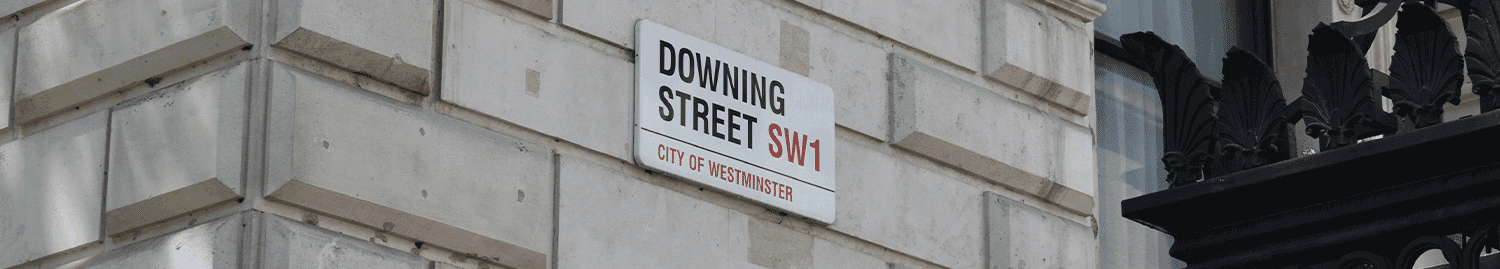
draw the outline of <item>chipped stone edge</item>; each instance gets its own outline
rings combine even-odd
[[[305,28],[298,28],[278,41],[273,45],[278,47],[344,68],[348,69],[358,74],[366,75],[400,87],[424,96],[430,95],[431,91],[428,84],[431,79],[431,72],[426,69],[409,64],[396,57],[387,56],[328,36]]]
[[[231,189],[217,178],[212,178],[116,209],[105,212],[105,231],[107,236],[112,237],[131,232],[152,224],[163,223],[167,220],[201,209],[217,205],[244,197]]]
[[[268,200],[284,203],[291,206],[332,216],[382,231],[411,238],[417,241],[428,243],[506,266],[521,269],[545,269],[548,265],[546,254],[530,250],[510,243],[495,239],[427,218],[326,189],[295,179],[291,179],[267,196]]]

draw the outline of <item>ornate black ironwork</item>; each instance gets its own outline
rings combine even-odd
[[[1216,105],[1211,95],[1211,87],[1201,75],[1197,67],[1178,46],[1168,43],[1151,32],[1126,34],[1121,37],[1122,46],[1139,61],[1150,67],[1147,71],[1152,75],[1162,101],[1163,116],[1164,152],[1162,160],[1168,172],[1167,180],[1174,187],[1188,184],[1219,174],[1211,168],[1215,158],[1216,135],[1214,113]]]
[[[1281,268],[1292,264],[1312,268],[1337,268],[1345,263],[1379,265],[1387,263],[1397,265],[1409,260],[1402,257],[1421,254],[1409,242],[1420,237],[1464,234],[1467,239],[1453,244],[1462,247],[1456,253],[1451,245],[1423,244],[1445,248],[1456,265],[1472,264],[1484,247],[1498,246],[1494,230],[1480,227],[1496,221],[1500,211],[1500,169],[1500,143],[1492,143],[1493,137],[1500,136],[1500,113],[1487,113],[1350,146],[1340,150],[1328,151],[1125,200],[1121,205],[1124,216],[1174,236],[1171,255],[1190,264],[1190,268]],[[1380,259],[1349,259],[1339,264],[1343,255],[1356,251],[1365,251]],[[1483,259],[1499,266],[1500,255]]]
[[[1310,37],[1306,73],[1301,97],[1292,104],[1293,110],[1291,121],[1302,120],[1306,122],[1306,134],[1319,139],[1322,149],[1326,151],[1352,144],[1363,138],[1392,133],[1397,130],[1396,118],[1383,110],[1378,99],[1373,94],[1372,82],[1364,52],[1359,50],[1354,43],[1343,34],[1321,22]]]
[[[1281,86],[1271,68],[1251,53],[1237,48],[1231,48],[1223,62],[1223,89],[1214,92],[1213,96],[1218,102],[1219,109],[1215,112],[1215,118],[1221,126],[1219,136],[1219,162],[1225,174],[1231,173],[1289,159],[1292,154],[1288,135],[1289,125],[1287,121],[1288,108],[1284,100]]]
[[[1180,49],[1147,32],[1122,37],[1122,45],[1135,62],[1148,66],[1163,99],[1168,170],[1174,188],[1125,200],[1121,205],[1123,216],[1173,236],[1172,256],[1188,263],[1190,268],[1410,268],[1425,251],[1439,250],[1452,269],[1500,268],[1500,217],[1500,161],[1500,142],[1500,113],[1485,113],[1442,123],[1442,105],[1457,104],[1463,77],[1462,57],[1486,112],[1500,107],[1500,77],[1500,0],[1362,0],[1358,3],[1367,10],[1363,21],[1319,25],[1310,36],[1308,62],[1301,97],[1290,105],[1282,105],[1280,86],[1270,69],[1250,54],[1233,48],[1224,60],[1223,86],[1202,77]],[[1374,28],[1399,15],[1398,30],[1390,76],[1370,70],[1364,56]],[[1298,120],[1307,122],[1306,134],[1318,138],[1324,152],[1288,160],[1287,125]],[[1442,2],[1463,10],[1468,41],[1464,55],[1458,54],[1456,37],[1431,7]],[[1395,100],[1395,116],[1380,109],[1379,94]],[[1411,122],[1414,128],[1397,133],[1397,115]],[[1388,137],[1355,144],[1358,140],[1383,133]]]
[[[1482,112],[1488,112],[1500,108],[1500,94],[1494,94],[1500,87],[1500,28],[1497,28],[1497,13],[1500,13],[1500,1],[1479,1],[1469,3],[1465,19],[1465,31],[1467,38],[1465,53],[1468,72],[1473,85],[1472,91],[1481,97],[1480,104]]]
[[[1388,246],[1374,246],[1352,251],[1333,260],[1325,261],[1303,261],[1299,264],[1291,265],[1282,268],[1338,268],[1400,269],[1413,268],[1419,257],[1431,250],[1439,250],[1447,264],[1444,268],[1467,269],[1493,268],[1500,263],[1500,256],[1492,257],[1481,255],[1486,249],[1493,251],[1493,245],[1496,223],[1490,223],[1472,231],[1448,236],[1429,235],[1416,237],[1399,250]]]
[[[1460,102],[1460,89],[1463,83],[1463,57],[1457,53],[1458,43],[1445,22],[1430,7],[1420,4],[1409,4],[1404,7],[1397,25],[1395,51],[1390,68],[1391,78],[1390,86],[1381,91],[1394,102],[1394,114],[1406,118],[1419,128],[1441,123],[1444,103],[1456,105]]]
[[[1340,21],[1334,23],[1330,26],[1355,42],[1361,52],[1367,51],[1372,44],[1376,36],[1378,29],[1386,24],[1392,18],[1396,16],[1403,0],[1368,0],[1357,3],[1364,9],[1364,14],[1361,19],[1353,21]]]

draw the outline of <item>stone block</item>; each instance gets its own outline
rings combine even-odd
[[[876,45],[864,42],[829,28],[801,19],[787,19],[807,29],[809,33],[809,68],[808,77],[830,86],[835,93],[835,120],[837,124],[851,129],[880,140],[885,140],[890,126],[888,103],[889,99],[889,92],[886,88],[886,75],[888,71],[888,65],[884,56],[887,52]]]
[[[245,214],[235,214],[210,221],[179,231],[134,243],[108,251],[100,255],[73,262],[62,267],[79,269],[110,268],[220,268],[224,269],[239,268],[240,241],[242,236],[241,232]]]
[[[1098,242],[1090,228],[991,192],[985,192],[985,216],[988,268],[1096,268]]]
[[[1060,135],[1059,119],[1036,108],[1015,102],[1005,97],[942,72],[901,55],[890,54],[891,73],[892,131],[890,142],[897,145],[974,172],[991,180],[1026,192],[1040,195],[1049,187],[1053,172],[1059,161],[1057,139]]]
[[[748,233],[747,237],[749,241],[747,260],[751,263],[771,269],[798,268],[812,268],[814,260],[814,239],[811,235],[790,229],[771,222],[758,219],[750,219],[748,225]]]
[[[262,266],[266,268],[427,268],[428,262],[418,255],[398,250],[278,216],[268,215],[265,219],[265,233]]]
[[[859,251],[842,246],[838,244],[825,240],[819,238],[815,238],[813,244],[813,268],[882,268],[886,266],[885,262],[879,259]]]
[[[268,141],[282,141],[268,144],[267,190],[274,190],[272,198],[376,227],[395,225],[393,232],[427,242],[468,253],[479,252],[490,257],[516,251],[533,253],[552,250],[553,168],[551,153],[542,147],[429,111],[279,64],[273,67]],[[442,229],[407,225],[452,225]],[[286,189],[297,181],[301,189]]]
[[[983,266],[982,216],[981,193],[979,189],[960,181],[846,140],[840,140],[836,171],[841,182],[836,204],[838,221],[829,226],[831,229],[950,268],[978,268]]]
[[[747,223],[748,216],[690,196],[650,184],[615,171],[564,155],[559,158],[559,186],[560,190],[558,268],[738,268],[755,266],[746,262],[748,239]]]
[[[0,145],[0,267],[8,267],[99,240],[101,203],[103,194],[108,112],[98,112]]]
[[[10,128],[10,118],[13,94],[14,70],[14,65],[8,64],[0,64],[0,120],[0,133],[4,132]],[[14,63],[17,27],[15,23],[0,26],[0,63],[9,62]],[[0,8],[0,12],[4,12],[5,8]]]
[[[107,0],[79,2],[42,16],[35,22],[20,29],[16,65],[28,67],[16,70],[15,122],[28,122],[132,84],[139,83],[167,72],[223,53],[241,50],[251,38],[248,21],[256,15],[242,11],[250,9],[251,1],[219,0]],[[141,14],[161,14],[147,17]]]
[[[635,49],[635,26],[637,20],[647,19],[773,65],[778,64],[780,19],[785,16],[776,12],[774,7],[758,1],[713,0],[684,2],[672,0],[641,0],[629,1],[607,0],[568,0],[563,11],[563,24],[614,43]]]
[[[1068,2],[1060,5],[1043,4],[1025,0],[985,0],[985,36],[982,74],[988,77],[1030,93],[1079,113],[1087,114],[1092,94],[1092,26],[1084,23],[1098,16],[1103,10],[1103,5],[1089,0],[1075,1],[1044,1],[1049,2]],[[1092,16],[1065,18],[1056,17],[1047,10],[1061,6],[1067,6],[1091,12]]]
[[[980,45],[984,30],[981,25],[981,0],[902,1],[898,0],[819,0],[817,1],[803,1],[811,6],[895,40],[948,61],[972,70],[978,70],[980,66],[981,49]]]
[[[568,40],[465,1],[447,1],[446,45],[443,100],[599,151],[624,160],[631,159],[634,83],[634,66],[626,60],[597,51],[584,44]]]
[[[549,20],[553,18],[553,0],[497,0],[518,8],[532,14]]]
[[[1058,183],[1069,188],[1090,196],[1096,196],[1098,178],[1097,173],[1094,137],[1089,129],[1069,123],[1059,123],[1061,132],[1060,143],[1062,165]]]
[[[9,15],[21,10],[27,8],[45,1],[46,0],[12,0],[8,1],[0,2],[0,15]]]
[[[1078,182],[1068,183],[1075,187],[1091,187],[1092,173],[1080,170],[1093,170],[1092,139],[1087,130],[1039,109],[1019,103],[898,54],[890,54],[892,127],[890,143],[978,175],[988,180],[1047,200],[1083,215],[1091,214],[1094,204],[1092,196],[1061,184],[1068,175],[1073,174]]]
[[[133,218],[142,216],[169,217],[235,198],[240,196],[246,105],[246,68],[244,64],[207,74],[184,83],[166,87],[158,92],[123,104],[112,113],[110,145],[108,193],[105,204],[106,214]],[[117,211],[125,207],[152,199],[178,200],[168,207],[152,206],[135,212]],[[175,192],[184,197],[165,197],[167,193],[207,181],[212,181],[205,191]],[[116,226],[121,222],[106,221],[110,235],[137,225]],[[228,192],[210,191],[214,185],[227,188]],[[137,218],[132,224],[160,220]]]
[[[334,215],[347,221],[375,229],[381,233],[388,233],[461,253],[466,257],[472,257],[518,269],[541,269],[546,267],[547,258],[544,254],[444,223],[398,209],[382,205],[296,180],[290,180],[266,197],[271,200],[289,204],[316,212]]]
[[[364,74],[424,95],[429,93],[430,70],[434,68],[433,27],[435,12],[434,1],[426,0],[287,0],[279,2],[277,30],[273,39],[276,46]]]

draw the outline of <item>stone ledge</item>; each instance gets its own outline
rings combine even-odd
[[[983,21],[985,30],[981,73],[986,77],[1023,91],[1078,114],[1085,115],[1091,114],[1092,93],[1083,91],[1093,88],[1092,59],[1092,26],[1084,23],[1074,23],[1071,18],[1059,18],[1050,12],[1060,2],[1073,3],[1094,2],[1090,0],[987,0],[984,4],[984,16]],[[1097,10],[1084,8],[1080,9],[1102,12],[1102,4]],[[1065,5],[1080,7],[1088,5]]]
[[[81,269],[113,268],[236,268],[241,258],[240,246],[244,224],[250,221],[251,214],[243,213],[234,214],[206,221],[200,224],[109,250],[97,255],[66,264],[57,268]]]
[[[435,67],[433,23],[436,13],[435,1],[383,0],[284,0],[277,3],[276,29],[271,39],[274,46],[354,71],[423,95],[430,94],[431,71]]]
[[[1046,201],[1056,204],[1068,210],[1081,215],[1093,215],[1094,197],[1056,182],[973,152],[923,133],[913,133],[894,143],[898,147],[914,151],[939,161],[953,165],[961,169],[978,175],[988,181],[1039,197]]]
[[[46,0],[7,0],[0,4],[0,15],[10,15],[22,10],[24,10],[34,6],[40,4]]]
[[[380,244],[382,240],[365,240],[310,224],[280,216],[267,214],[263,216],[264,232],[262,244],[264,248],[259,267],[266,268],[398,268],[427,269],[429,262],[416,253],[407,252]]]
[[[293,52],[349,69],[356,73],[373,77],[425,96],[431,93],[428,83],[430,79],[430,72],[426,69],[412,65],[403,61],[400,57],[390,57],[360,47],[310,30],[299,28],[277,42],[275,46],[283,48]]]
[[[216,178],[212,178],[135,203],[105,212],[105,231],[107,236],[112,237],[139,229],[145,226],[154,224],[201,209],[242,198],[243,197]]]
[[[989,268],[1089,268],[1096,259],[1098,242],[1088,226],[1064,219],[1035,207],[1010,199],[992,192],[985,192],[983,196],[987,251],[986,257]]]
[[[21,28],[17,36],[15,65],[28,67],[15,70],[13,116],[16,124],[25,124],[132,85],[159,83],[162,75],[210,58],[248,48],[248,40],[253,40],[256,32],[250,25],[254,16],[241,11],[250,9],[250,1],[222,0],[95,0],[76,2],[38,16],[37,21]],[[55,49],[68,53],[53,53]]]
[[[452,250],[458,253],[467,253],[488,261],[511,267],[522,269],[544,269],[548,267],[546,255],[512,244],[491,238],[437,221],[312,185],[293,179],[286,183],[266,197],[271,200],[312,211],[337,217],[346,221],[370,227],[376,230],[385,231]]]
[[[553,17],[553,0],[493,0],[507,4],[547,20],[551,20]]]
[[[27,123],[101,96],[125,86],[137,83],[197,61],[210,58],[239,49],[250,44],[226,26],[214,29],[112,66],[49,88],[40,90],[15,102],[14,107],[14,115],[16,123]],[[22,84],[24,74],[18,74],[16,96],[22,96],[27,87],[37,87],[41,85]]]
[[[1084,23],[1090,22],[1107,11],[1107,7],[1102,3],[1091,0],[1031,0],[1055,9],[1074,19],[1079,20]]]
[[[1012,101],[996,94],[898,54],[890,54],[892,131],[889,143],[975,174],[991,182],[1035,196],[1082,215],[1092,215],[1095,200],[1088,194],[1062,185],[1057,181],[1032,171],[1053,171],[1065,165],[1062,154],[1043,155],[1038,162],[1034,156],[1018,156],[1007,152],[1055,152],[1068,141],[1050,139],[1064,135],[1060,121],[1051,120],[1051,115]],[[960,121],[962,126],[932,125],[927,122],[949,122]],[[941,105],[947,106],[940,109],[931,109]],[[1027,129],[1005,128],[1019,126]]]

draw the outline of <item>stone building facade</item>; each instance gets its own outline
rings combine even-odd
[[[1100,263],[1095,124],[1094,21],[1106,8],[1093,0],[702,0],[7,0],[0,3],[0,67],[0,163],[0,268],[866,268],[1098,268]],[[837,187],[833,222],[822,222],[637,164],[634,140],[637,50],[635,26],[646,19],[829,86],[834,93]]]

